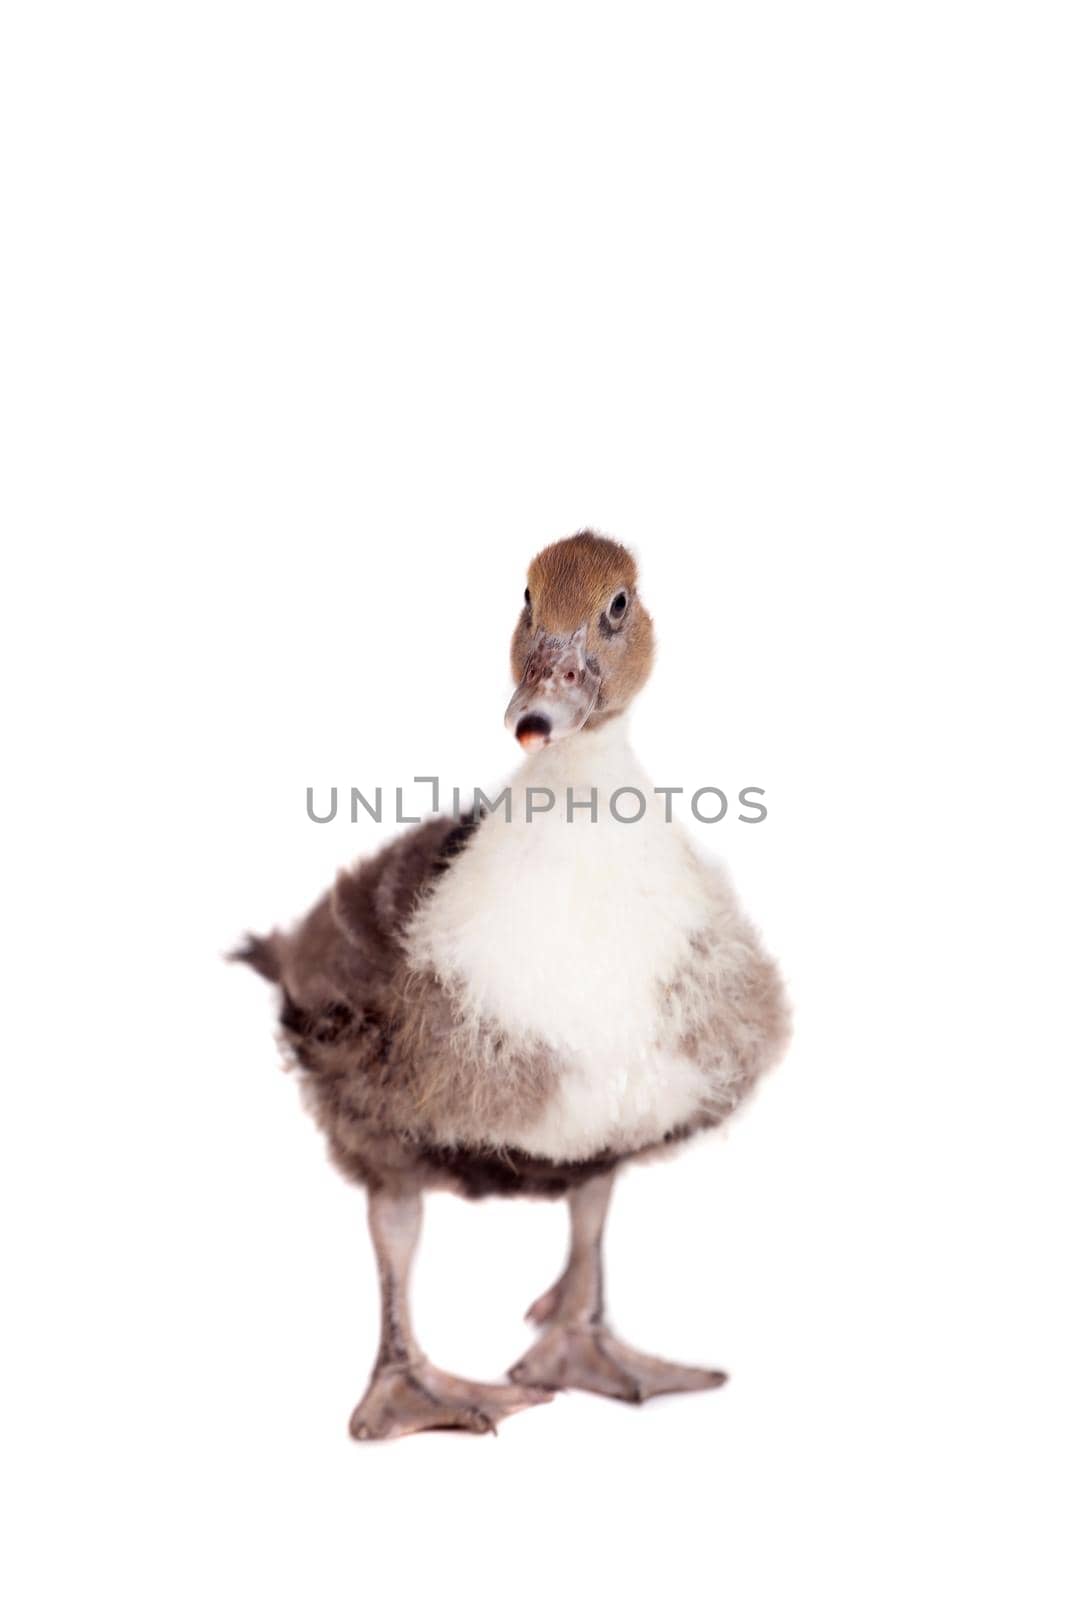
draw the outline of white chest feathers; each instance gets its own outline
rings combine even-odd
[[[508,1144],[557,1159],[579,1159],[609,1146],[635,1148],[682,1124],[708,1097],[707,1077],[689,1057],[670,1048],[666,996],[672,977],[691,960],[693,938],[732,909],[729,887],[689,848],[679,822],[671,823],[615,723],[532,755],[512,785],[512,820],[499,811],[489,814],[409,925],[408,950],[413,965],[437,973],[469,1024],[487,1023],[514,1040],[546,1043],[561,1064],[555,1090],[537,1123],[505,1130]],[[620,822],[608,808],[611,794],[630,785],[647,798],[647,810],[640,821]],[[526,818],[526,789],[542,807],[547,789],[555,798],[552,810]],[[620,797],[616,809],[625,816],[639,809],[634,795]],[[580,806],[594,785],[598,796],[597,818]]]

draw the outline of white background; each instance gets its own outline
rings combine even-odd
[[[1061,1596],[1063,1468],[1060,575],[1064,354],[1062,14],[1033,4],[760,5],[49,5],[6,7],[2,61],[6,957],[3,1096],[5,1564],[12,1596],[234,1596],[707,1592],[722,1597]],[[636,749],[658,782],[767,788],[767,823],[692,829],[723,858],[786,971],[797,1012],[792,1054],[727,1133],[623,1179],[609,1228],[609,1300],[621,1335],[659,1353],[727,1366],[724,1391],[633,1409],[577,1395],[510,1420],[496,1440],[437,1435],[360,1448],[345,1433],[374,1352],[375,1291],[361,1195],[334,1174],[275,1054],[268,989],[218,957],[241,932],[291,918],[387,829],[306,821],[305,785],[389,785],[429,771],[470,789],[509,771],[507,645],[532,553],[587,522],[634,545],[662,653],[633,723]],[[498,1376],[527,1343],[520,1315],[561,1261],[566,1223],[560,1207],[433,1198],[418,1267],[415,1317],[432,1357],[474,1377]]]

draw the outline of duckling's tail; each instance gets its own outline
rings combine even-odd
[[[275,933],[266,937],[250,934],[246,935],[244,943],[227,954],[227,960],[245,962],[267,981],[280,982],[282,970],[279,936]]]

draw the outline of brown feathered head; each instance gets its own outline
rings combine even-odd
[[[517,686],[504,720],[524,748],[531,749],[600,723],[625,709],[650,675],[654,649],[653,624],[637,593],[637,570],[632,555],[618,543],[588,530],[542,549],[530,565],[522,610],[511,641],[511,666]]]

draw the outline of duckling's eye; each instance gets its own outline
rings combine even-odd
[[[531,604],[531,597],[529,588],[527,587],[524,592],[524,603],[528,608]]]
[[[624,590],[617,593],[610,605],[610,614],[613,620],[620,620],[627,610],[628,598]]]

